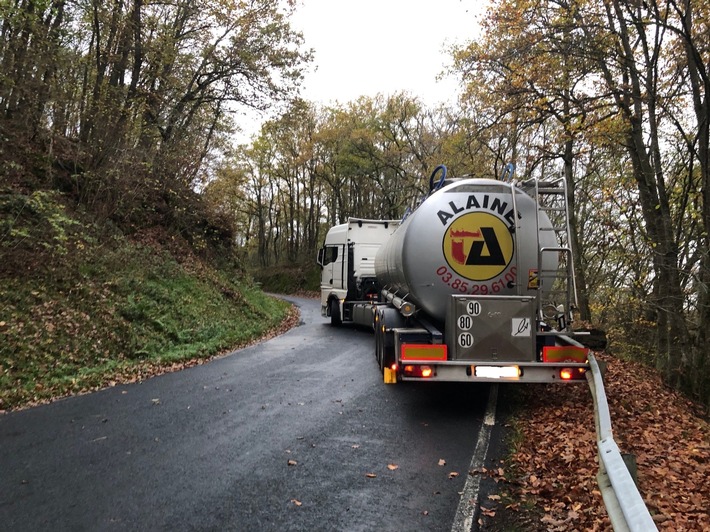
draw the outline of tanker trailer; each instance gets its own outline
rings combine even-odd
[[[429,194],[411,209],[375,254],[375,281],[380,290],[378,301],[350,301],[357,323],[374,328],[376,358],[387,383],[403,380],[460,381],[560,382],[584,380],[587,350],[572,339],[571,325],[576,298],[569,235],[567,197],[564,179],[545,181],[533,179],[521,182],[474,178],[447,178],[445,166],[438,166],[430,178]]]

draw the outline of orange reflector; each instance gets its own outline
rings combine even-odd
[[[401,360],[447,360],[447,346],[444,344],[403,344],[401,348]]]
[[[588,349],[583,347],[567,346],[544,346],[542,353],[543,362],[578,362],[583,363],[587,361],[588,355]]]

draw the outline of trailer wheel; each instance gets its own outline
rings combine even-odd
[[[378,324],[375,328],[375,356],[379,367],[381,372],[383,369],[383,342],[381,330]]]
[[[377,321],[376,319],[374,331],[375,335],[375,355],[380,371],[383,371],[384,365],[384,335],[383,331],[384,323],[384,315],[378,312]]]
[[[330,310],[331,326],[339,326],[342,324],[342,320],[339,301],[335,298],[330,300]]]
[[[380,371],[383,372],[385,368],[390,366],[395,363],[395,359],[394,346],[390,345],[389,347],[387,344],[388,336],[386,330],[385,319],[384,314],[381,314],[377,328],[375,332],[376,340],[376,356]]]

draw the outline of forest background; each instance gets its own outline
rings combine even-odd
[[[136,362],[164,348],[168,336],[177,360],[226,348],[235,337],[207,345],[216,332],[207,328],[187,339],[184,324],[151,314],[151,302],[173,297],[176,285],[160,285],[159,280],[180,270],[207,281],[220,297],[244,303],[255,322],[277,321],[279,310],[266,320],[249,279],[253,276],[272,289],[314,288],[314,257],[328,227],[349,217],[396,218],[426,190],[428,174],[442,162],[454,176],[498,177],[507,162],[516,164],[516,178],[564,176],[568,185],[581,321],[605,328],[616,353],[643,361],[661,371],[666,383],[710,407],[710,235],[710,5],[688,0],[497,0],[491,3],[480,39],[451,48],[452,70],[464,89],[459,104],[428,107],[408,93],[364,97],[344,104],[318,105],[298,97],[299,80],[312,55],[288,21],[295,3],[278,1],[24,0],[1,0],[0,5],[0,132],[2,136],[0,196],[0,276],[2,280],[0,379],[8,403],[42,396],[36,378],[62,363],[61,379],[79,387],[91,364],[109,368],[118,360]],[[237,108],[282,109],[248,144],[235,144]],[[93,358],[87,359],[76,337],[91,337]],[[95,332],[102,322],[112,324],[110,333]],[[116,279],[118,270],[132,274],[134,280]],[[190,282],[175,274],[177,287]],[[136,323],[149,324],[136,334]]]

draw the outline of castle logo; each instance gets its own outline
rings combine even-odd
[[[510,232],[508,225],[500,218],[493,214],[485,212],[472,212],[460,216],[451,223],[445,232],[442,244],[444,255],[449,266],[460,276],[473,281],[486,281],[494,278],[504,272],[513,259],[514,251],[513,237]]]

